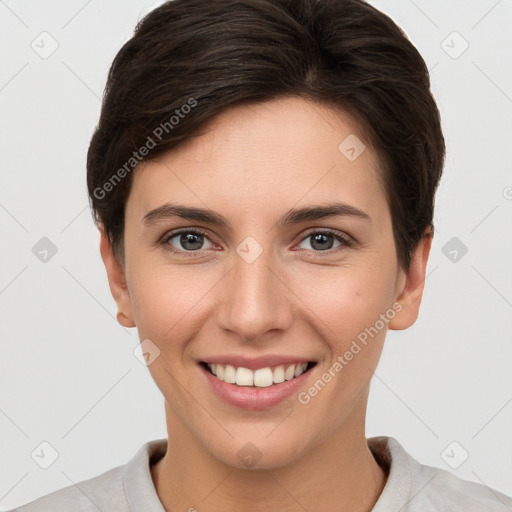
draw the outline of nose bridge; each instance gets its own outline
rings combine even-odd
[[[249,240],[240,244],[233,259],[233,265],[229,280],[223,288],[218,314],[219,327],[238,333],[243,339],[249,340],[261,337],[268,331],[274,329],[286,329],[291,319],[291,305],[287,296],[286,288],[272,271],[275,266],[271,249],[256,246],[253,241]]]

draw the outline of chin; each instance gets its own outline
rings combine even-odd
[[[277,435],[270,439],[273,435],[266,432],[258,436],[248,434],[237,436],[222,443],[215,443],[215,449],[212,450],[213,439],[206,445],[208,450],[215,459],[227,466],[238,469],[257,470],[271,470],[285,467],[296,462],[305,450],[303,436]]]

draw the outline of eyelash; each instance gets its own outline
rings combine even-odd
[[[167,250],[182,257],[192,257],[196,254],[208,249],[201,249],[193,251],[178,250],[169,245],[169,241],[178,235],[185,233],[203,236],[209,239],[208,233],[196,228],[187,228],[168,233],[162,238],[161,243],[165,250]],[[320,230],[316,229],[309,232],[298,242],[301,243],[313,235],[318,234],[324,234],[332,236],[343,245],[339,247],[322,251],[308,250],[306,251],[321,254],[331,254],[340,250],[352,247],[353,243],[351,239],[339,232],[331,230]]]

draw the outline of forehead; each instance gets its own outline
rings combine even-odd
[[[335,108],[298,98],[287,98],[260,103],[229,108],[203,125],[198,134],[152,161],[141,164],[136,169],[127,208],[135,210],[139,219],[151,209],[178,198],[195,206],[230,209],[238,215],[237,209],[275,209],[280,202],[295,206],[313,201],[350,200],[362,208],[382,205],[384,191],[379,175],[377,156],[362,135],[356,122],[346,113]]]

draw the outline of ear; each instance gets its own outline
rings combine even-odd
[[[433,233],[431,229],[427,228],[417,246],[414,252],[408,272],[402,270],[399,280],[399,287],[397,291],[398,295],[395,301],[400,304],[401,308],[395,317],[389,321],[388,328],[394,330],[401,330],[410,327],[417,319],[423,293],[426,274],[426,269],[432,241]]]
[[[117,317],[118,322],[125,327],[135,327],[136,325],[133,319],[133,314],[130,295],[126,282],[124,269],[115,257],[112,246],[108,237],[101,226],[99,227],[100,235],[100,253],[106,269],[110,290],[113,297],[117,305],[118,310]]]

